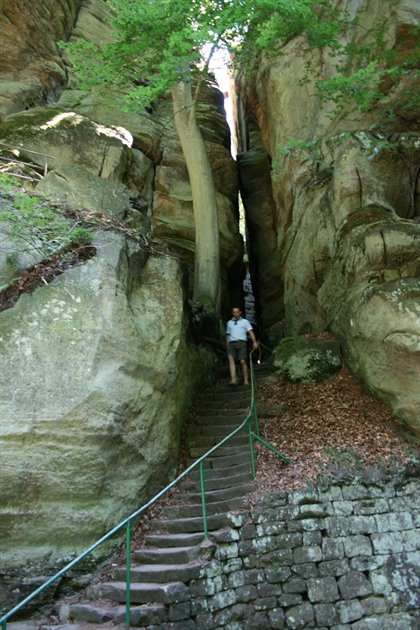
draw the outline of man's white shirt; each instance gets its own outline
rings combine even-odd
[[[247,333],[252,330],[252,326],[248,320],[244,318],[240,317],[237,321],[233,318],[227,322],[226,333],[230,337],[229,341],[247,341]]]

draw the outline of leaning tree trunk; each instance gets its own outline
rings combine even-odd
[[[196,114],[196,102],[193,102],[191,84],[181,81],[172,88],[173,103],[176,126],[187,168],[191,185],[195,226],[195,244],[194,289],[193,298],[198,301],[204,301],[208,298],[218,315],[220,310],[220,265],[219,230],[216,194],[210,164],[201,133],[197,123]]]

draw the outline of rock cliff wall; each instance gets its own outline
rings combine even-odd
[[[8,114],[28,109],[36,105],[47,103],[57,97],[67,82],[65,67],[57,46],[58,41],[67,39],[72,30],[81,1],[77,0],[47,0],[41,3],[29,3],[25,0],[6,0],[1,4],[0,23],[1,36],[0,43],[0,123]]]
[[[171,104],[167,99],[161,99],[152,112],[124,113],[109,89],[98,88],[89,93],[78,91],[66,59],[59,56],[56,42],[62,39],[80,37],[100,46],[114,36],[107,19],[111,15],[105,0],[78,1],[71,4],[74,25],[63,17],[64,11],[60,3],[51,8],[46,6],[33,24],[33,33],[27,29],[25,40],[15,37],[18,28],[12,21],[6,51],[13,49],[12,56],[21,56],[23,47],[30,48],[33,38],[41,38],[49,10],[55,16],[46,32],[46,48],[55,50],[62,68],[63,80],[57,87],[35,95],[28,106],[22,94],[9,107],[7,97],[13,91],[5,84],[6,101],[0,105],[3,116],[15,112],[1,128],[0,142],[15,144],[53,156],[49,161],[50,174],[39,184],[39,191],[74,204],[109,213],[119,219],[130,220],[149,232],[152,226],[154,236],[163,240],[179,252],[193,272],[194,246],[194,226],[191,190],[184,160],[175,129]],[[239,218],[237,196],[238,187],[236,165],[230,154],[230,132],[226,121],[221,92],[209,82],[205,87],[199,108],[199,120],[209,155],[217,193],[221,243],[222,293],[222,311],[228,315],[231,303],[240,301],[244,274],[242,238],[239,233]],[[21,150],[21,159],[44,164],[46,158],[34,156]],[[19,18],[24,23],[31,4],[21,0]],[[5,2],[4,15],[14,15],[14,3]],[[41,47],[38,52],[40,60],[49,57]],[[32,67],[29,61],[25,71],[33,78]],[[11,79],[11,85],[16,87],[20,74]]]
[[[400,419],[419,432],[418,410],[420,406],[420,259],[418,245],[420,234],[419,170],[420,156],[420,139],[418,135],[418,111],[402,107],[406,103],[405,88],[415,80],[415,71],[406,74],[401,82],[390,89],[384,105],[359,114],[357,121],[335,110],[333,101],[321,105],[315,89],[315,80],[334,76],[334,61],[323,51],[312,53],[319,58],[307,85],[300,82],[305,76],[304,39],[296,37],[285,44],[280,57],[263,56],[254,76],[238,80],[238,126],[242,150],[238,157],[241,184],[250,235],[254,284],[259,286],[259,313],[266,328],[282,320],[286,334],[291,335],[330,330],[338,334],[344,346],[346,359],[352,370],[365,381],[369,388],[389,404]],[[419,23],[420,12],[416,3],[406,0],[378,4],[369,0],[340,4],[354,15],[359,12],[363,27],[349,32],[349,40],[360,44],[379,20],[378,10],[387,23],[389,48],[401,55],[417,45],[409,29]],[[285,150],[292,136],[310,143],[319,140],[318,149],[305,158],[290,150]],[[391,100],[394,104],[395,116],[388,116]],[[380,143],[389,144],[378,151]]]
[[[0,552],[2,559],[1,590],[7,608],[22,599],[24,577],[29,576],[32,591],[38,575],[44,576],[82,551],[157,492],[176,476],[180,434],[186,408],[205,369],[210,376],[215,369],[215,357],[190,341],[185,310],[184,268],[179,260],[169,255],[149,256],[136,244],[115,233],[99,232],[93,241],[98,255],[85,264],[67,271],[51,283],[20,299],[16,306],[0,313],[0,352],[2,369],[0,377],[1,459],[0,485],[2,494]]]
[[[167,101],[162,100],[152,112],[122,113],[111,94],[98,90],[88,94],[75,88],[69,67],[58,51],[57,41],[76,35],[100,44],[113,36],[106,18],[110,11],[103,0],[42,2],[3,0],[1,8],[0,142],[19,147],[19,158],[42,170],[47,162],[48,174],[34,187],[56,201],[91,210],[138,230],[147,245],[160,238],[160,246],[142,247],[117,232],[98,232],[94,240],[97,256],[81,266],[67,271],[51,284],[21,298],[14,307],[0,313],[1,395],[1,507],[2,605],[9,608],[37,584],[38,576],[45,576],[84,549],[174,478],[177,467],[180,432],[184,414],[197,387],[213,376],[219,363],[214,353],[193,340],[187,306],[189,276],[193,266],[194,230],[189,182]],[[224,305],[238,299],[241,283],[243,243],[238,230],[236,166],[229,153],[230,140],[220,93],[208,83],[199,110],[218,192],[221,231]],[[0,256],[0,274],[7,274],[7,256]],[[21,271],[28,261],[15,251]]]

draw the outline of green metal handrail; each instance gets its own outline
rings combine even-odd
[[[290,459],[280,453],[268,443],[259,436],[259,425],[255,398],[256,378],[252,360],[253,350],[250,354],[251,394],[251,402],[247,416],[237,428],[193,463],[174,480],[144,505],[122,521],[38,588],[3,616],[0,620],[2,630],[6,630],[8,620],[16,613],[33,600],[43,591],[106,541],[125,527],[126,531],[126,587],[125,620],[126,625],[130,626],[131,584],[131,553],[132,521],[142,515],[155,503],[198,466],[199,470],[203,517],[203,528],[204,538],[208,538],[208,531],[204,471],[203,464],[210,456],[239,432],[247,425],[250,444],[251,465],[252,473],[255,479],[256,473],[254,438],[271,450],[287,463],[292,463]],[[251,422],[252,416],[254,416],[256,431],[252,430]],[[260,345],[271,352],[271,350],[262,344]]]

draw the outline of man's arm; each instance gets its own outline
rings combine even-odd
[[[229,323],[228,321],[226,328],[226,345],[228,348],[230,340],[229,327]]]
[[[258,341],[256,339],[255,334],[252,328],[249,331],[248,329],[248,334],[250,337],[253,343],[254,348],[255,347],[258,347],[259,345]]]

